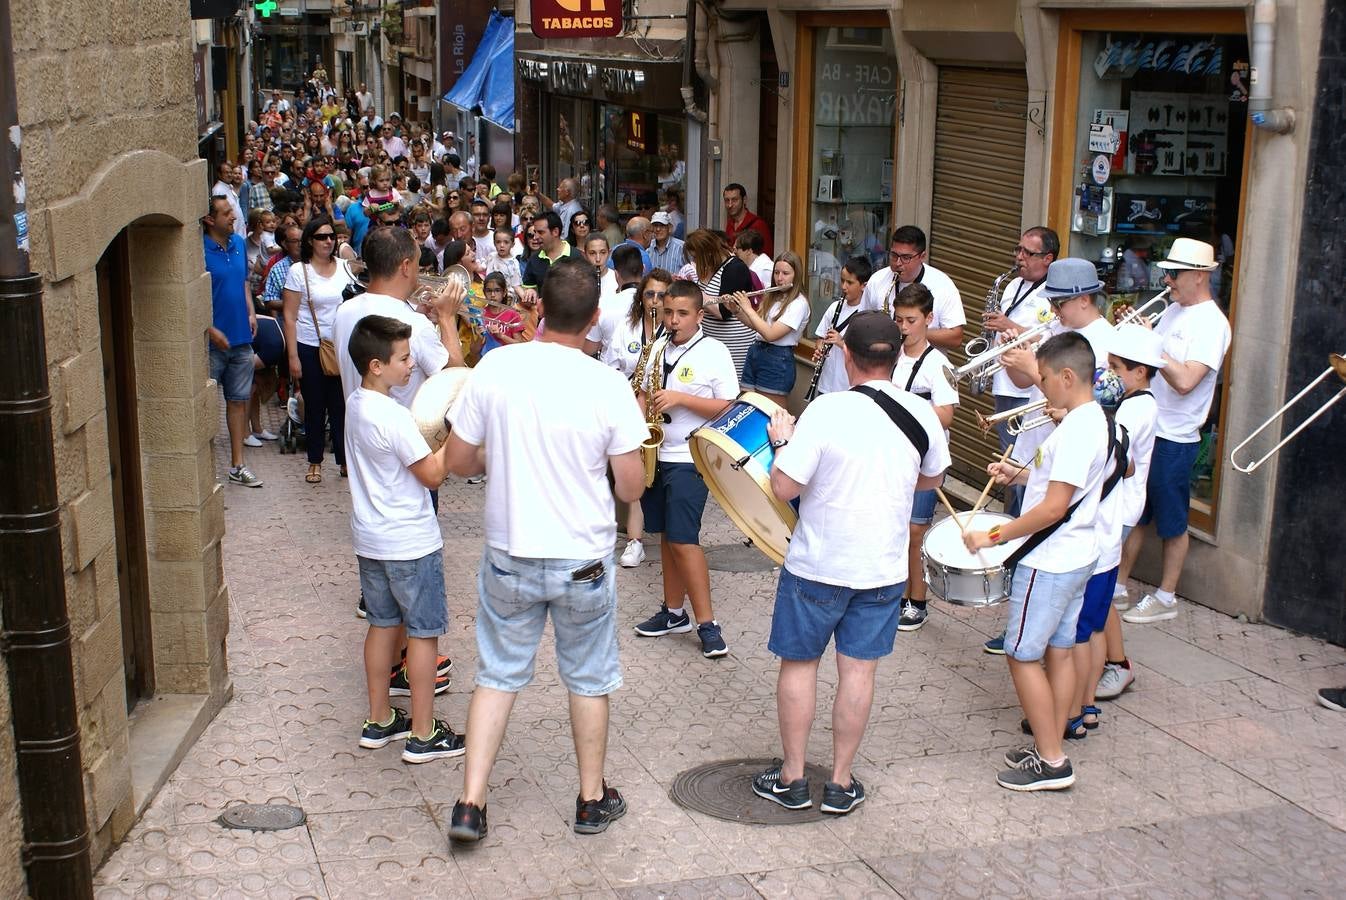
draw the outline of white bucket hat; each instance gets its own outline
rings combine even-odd
[[[1177,238],[1173,243],[1166,259],[1157,263],[1160,268],[1172,270],[1214,270],[1218,264],[1215,259],[1214,249],[1211,244],[1190,238]]]

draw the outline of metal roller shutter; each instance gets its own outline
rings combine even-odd
[[[996,276],[1009,269],[1020,232],[1028,84],[1024,72],[940,66],[936,126],[930,253],[931,262],[952,277],[962,297],[968,321],[964,342],[981,333],[981,318],[986,296]],[[999,456],[995,433],[984,437],[977,425],[976,411],[990,413],[994,401],[988,393],[975,398],[963,387],[951,434],[954,472],[976,484],[984,481],[986,464]],[[948,354],[954,365],[961,365],[966,359],[961,349]]]

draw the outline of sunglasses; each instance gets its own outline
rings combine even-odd
[[[574,219],[571,224],[575,225],[586,226],[590,224],[589,219]]]
[[[318,241],[318,240],[325,241],[335,239],[335,233],[321,233],[313,235],[313,240]]]

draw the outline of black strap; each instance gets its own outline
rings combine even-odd
[[[666,386],[668,378],[672,371],[692,350],[706,335],[702,334],[696,337],[677,358],[674,362],[668,362],[667,357],[669,346],[676,346],[671,341],[667,342],[661,353],[661,362],[663,369],[663,378]]]
[[[927,347],[917,359],[912,369],[904,389],[911,393],[911,389],[924,361],[934,349],[934,345],[928,343]],[[918,394],[928,401],[931,399],[930,393]]]
[[[1109,458],[1114,461],[1114,469],[1104,481],[1100,497],[1100,503],[1106,498],[1121,480],[1128,465],[1129,437],[1125,428],[1120,426],[1122,431],[1122,439],[1117,439],[1110,420],[1108,426],[1109,450]],[[1027,555],[1043,543],[1068,521],[1088,495],[1084,495],[1069,507],[1063,516],[1055,522],[1031,535],[1025,542],[1008,557],[1004,564],[1007,567],[1015,566]]]
[[[879,390],[866,385],[856,385],[851,390],[867,395],[877,403],[906,437],[918,453],[919,458],[923,461],[929,449],[929,438],[924,429],[914,415],[900,405],[896,400]]]
[[[1004,310],[1004,315],[1008,318],[1028,297],[1032,296],[1045,281],[1045,277],[1038,281],[1030,284],[1025,279],[1021,279],[1020,290],[1008,308]],[[1028,291],[1023,291],[1024,285],[1029,285]]]
[[[1118,407],[1127,400],[1142,396],[1148,396],[1153,397],[1153,394],[1147,389],[1143,390],[1140,390],[1133,393],[1124,395],[1122,399],[1118,402]]]

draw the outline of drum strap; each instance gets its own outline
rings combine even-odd
[[[1100,503],[1109,496],[1112,491],[1120,482],[1128,466],[1129,444],[1129,435],[1124,426],[1118,426],[1122,433],[1121,439],[1116,438],[1110,419],[1108,426],[1109,442],[1109,457],[1114,463],[1113,470],[1104,481],[1100,497]],[[1025,556],[1044,542],[1064,524],[1068,521],[1086,497],[1082,497],[1069,507],[1061,519],[1031,535],[1016,551],[1007,558],[1004,564],[1007,568],[1017,565]]]
[[[904,408],[895,400],[880,390],[864,385],[856,385],[851,390],[864,394],[874,400],[906,437],[917,451],[920,459],[923,461],[929,448],[929,439],[924,429],[914,415]]]

